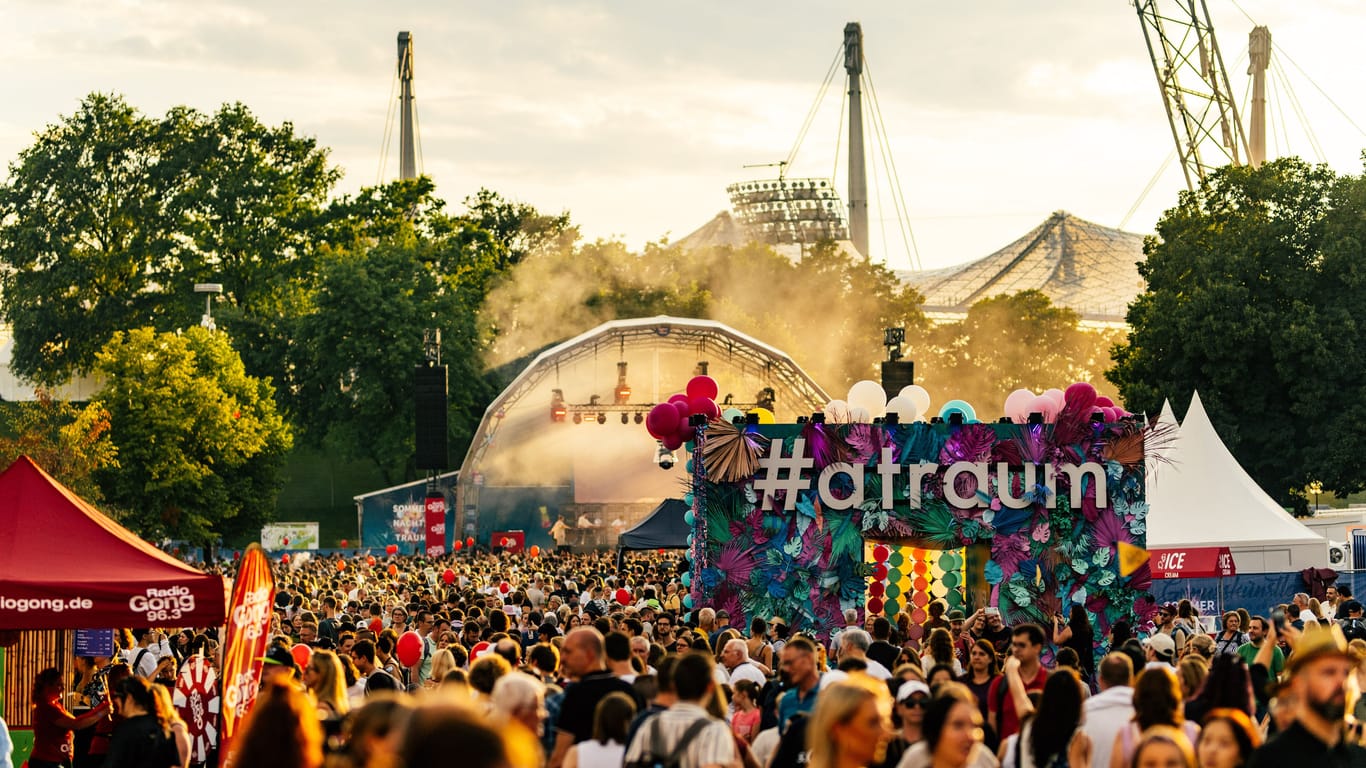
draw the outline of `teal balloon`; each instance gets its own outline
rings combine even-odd
[[[688,609],[691,610],[693,606],[693,600],[691,595],[685,595],[682,601],[683,606]]]
[[[692,549],[687,549],[685,552],[685,556],[688,561],[691,562],[694,560],[695,555]]]
[[[687,546],[692,547],[694,540],[694,536],[690,533],[687,537]]]
[[[684,572],[681,577],[681,581],[682,585],[686,588],[690,588],[692,579],[690,572]]]
[[[690,453],[695,453],[695,441],[690,440],[685,443],[686,450]]]
[[[728,408],[722,412],[722,417],[725,422],[732,423],[737,418],[744,419],[744,413],[738,409],[732,408]]]
[[[684,502],[691,507],[694,502],[694,494],[690,491],[685,493],[683,499]]]
[[[972,406],[965,401],[955,399],[947,402],[942,405],[939,413],[940,417],[947,421],[951,413],[957,412],[962,414],[964,422],[971,422],[976,421],[976,413]]]
[[[689,612],[684,614],[683,619],[683,623],[687,623],[691,621],[691,612]]]
[[[694,512],[690,509],[685,512],[684,519],[685,523],[690,527],[694,525],[696,520]]]
[[[689,459],[686,463],[685,467],[687,472],[690,474],[694,471],[694,459]]]

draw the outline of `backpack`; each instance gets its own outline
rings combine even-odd
[[[636,760],[625,762],[624,768],[680,768],[682,756],[688,746],[712,721],[707,717],[700,717],[687,728],[672,749],[665,752],[661,749],[662,743],[660,736],[660,719],[657,715],[651,719],[649,735],[649,751]]]

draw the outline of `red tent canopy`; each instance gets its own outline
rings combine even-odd
[[[1220,577],[1237,575],[1229,547],[1194,547],[1178,549],[1149,549],[1149,560],[1153,577],[1159,579]]]
[[[0,475],[0,630],[123,627],[202,627],[223,625],[226,614],[226,581],[220,576],[206,574],[172,558],[118,525],[39,468],[28,456],[21,456]]]

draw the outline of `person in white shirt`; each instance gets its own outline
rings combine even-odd
[[[722,663],[728,672],[728,683],[733,686],[740,680],[750,680],[762,689],[767,681],[766,677],[752,662],[749,657],[747,644],[744,640],[736,638],[727,642],[722,651]]]
[[[1142,640],[1142,645],[1145,650],[1147,661],[1144,669],[1163,666],[1174,670],[1176,647],[1175,642],[1169,634],[1157,633]]]
[[[867,651],[871,644],[871,636],[865,631],[859,628],[846,628],[840,635],[839,641],[840,651],[839,656],[841,660],[853,658],[863,661],[867,666],[866,673],[873,678],[880,680],[889,680],[892,676],[891,672],[879,662],[867,657]]]
[[[1085,716],[1082,728],[1092,741],[1092,766],[1110,766],[1111,754],[1117,734],[1131,722],[1134,716],[1132,679],[1133,675],[1133,662],[1126,654],[1116,652],[1106,655],[1101,661],[1097,669],[1100,692],[1084,701]]]
[[[133,647],[120,652],[133,673],[146,679],[153,679],[160,657],[172,655],[172,650],[166,634],[155,630],[147,630],[142,636],[139,643]]]
[[[639,727],[626,752],[625,761],[629,763],[640,761],[651,755],[668,754],[681,745],[680,765],[684,768],[719,768],[739,764],[733,733],[724,720],[712,718],[702,703],[710,697],[716,685],[713,676],[714,661],[705,653],[692,652],[683,655],[676,664],[674,684],[678,701],[668,709],[648,719]],[[687,744],[681,744],[686,736]]]

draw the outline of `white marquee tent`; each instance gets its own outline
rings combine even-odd
[[[1310,567],[1326,567],[1328,563],[1327,541],[1295,519],[1255,483],[1234,458],[1216,432],[1196,392],[1164,462],[1150,462],[1146,496],[1149,505],[1148,548],[1230,547],[1239,574],[1298,571]],[[1176,423],[1169,404],[1165,404],[1159,422]]]

